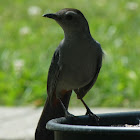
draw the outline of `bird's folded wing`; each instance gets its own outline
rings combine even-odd
[[[102,56],[101,56],[97,58],[99,59],[98,60],[97,64],[96,71],[93,78],[91,78],[93,79],[89,82],[90,83],[85,86],[81,88],[73,90],[76,92],[78,98],[80,99],[84,97],[86,93],[90,90],[96,81],[102,65]]]
[[[51,64],[49,69],[47,83],[47,91],[49,99],[51,100],[52,96],[53,96],[56,89],[57,84],[59,77],[60,72],[59,59],[59,52],[60,51],[56,50],[53,56]]]

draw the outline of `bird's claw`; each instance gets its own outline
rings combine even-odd
[[[69,122],[74,123],[72,122],[77,120],[77,117],[67,111],[66,113],[65,111],[65,117],[68,121],[69,119]]]
[[[65,106],[64,105],[60,98],[59,99],[59,100],[65,113],[65,118],[74,118],[75,116],[69,113]]]
[[[65,117],[68,118],[74,118],[75,116],[67,111],[65,113]]]
[[[92,113],[90,109],[87,109],[86,115],[88,115],[90,117],[95,119],[97,123],[98,125],[99,123],[98,124],[100,118],[101,117],[99,117],[93,113]]]

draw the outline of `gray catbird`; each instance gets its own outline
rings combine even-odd
[[[93,39],[90,33],[88,22],[84,16],[80,11],[76,9],[67,8],[61,10],[54,14],[46,14],[42,17],[47,17],[53,19],[61,26],[64,31],[64,39],[61,41],[54,54],[52,60],[49,70],[47,84],[47,90],[48,96],[41,116],[36,130],[36,140],[53,140],[54,138],[53,133],[45,128],[47,122],[51,119],[64,116],[72,116],[67,110],[72,90],[74,90],[78,97],[83,103],[87,110],[86,114],[94,117],[98,122],[98,117],[92,113],[86,104],[82,99],[85,95],[91,88],[94,84],[97,78],[102,64],[102,60],[103,52],[100,45],[97,41]]]

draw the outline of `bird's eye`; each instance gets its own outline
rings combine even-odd
[[[66,19],[68,20],[72,20],[73,16],[72,18],[72,15],[66,15]]]

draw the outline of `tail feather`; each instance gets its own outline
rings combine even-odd
[[[54,140],[54,135],[53,131],[47,130],[46,128],[46,124],[49,120],[61,117],[64,117],[65,113],[62,106],[61,106],[60,102],[56,102],[58,103],[53,106],[51,104],[49,99],[47,98],[44,108],[39,121],[36,129],[35,136],[35,140]],[[66,93],[63,97],[62,100],[62,101],[66,108],[68,108],[70,98],[71,94],[71,92]]]

